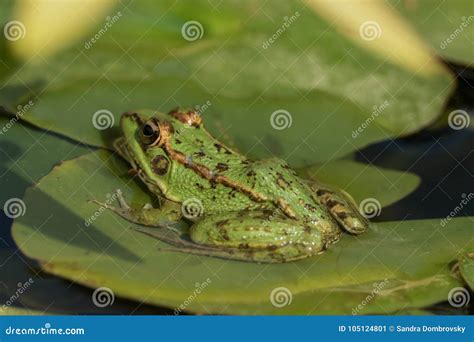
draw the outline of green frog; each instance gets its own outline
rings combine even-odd
[[[344,231],[356,235],[368,230],[368,222],[358,211],[353,200],[347,193],[316,182],[303,179],[281,159],[252,160],[225,145],[211,135],[205,128],[200,114],[193,110],[178,108],[167,114],[146,110],[123,113],[120,121],[121,137],[114,142],[115,149],[131,166],[131,170],[160,201],[160,206],[155,208],[148,204],[141,208],[132,208],[118,190],[117,195],[120,206],[115,207],[93,200],[98,204],[112,210],[124,218],[143,227],[136,229],[172,245],[167,251],[172,252],[176,251],[236,260],[269,263],[281,263],[305,258],[321,253],[330,245],[338,241]],[[182,218],[192,223],[185,233],[175,228],[172,223]]]

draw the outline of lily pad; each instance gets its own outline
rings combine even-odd
[[[2,272],[0,279],[0,315],[11,315],[23,312],[27,314],[130,314],[162,314],[166,312],[157,308],[144,305],[137,306],[136,304],[115,298],[113,305],[95,306],[93,292],[88,289],[64,279],[42,272],[35,261],[29,259],[16,249],[0,248],[0,265]]]
[[[399,200],[407,195],[415,189],[420,183],[419,177],[412,173],[403,173],[396,171],[381,168],[348,160],[338,160],[340,161],[325,164],[320,166],[305,168],[301,173],[304,178],[313,179],[332,185],[344,190],[353,196],[357,203],[359,203],[370,198],[379,203],[380,207],[389,205]],[[368,178],[373,181],[367,182]]]
[[[359,237],[347,236],[322,255],[297,262],[278,265],[247,263],[159,250],[165,243],[132,231],[129,223],[107,211],[101,211],[87,200],[93,198],[104,199],[119,187],[134,206],[140,206],[151,199],[126,173],[127,165],[106,151],[98,151],[64,163],[39,182],[37,186],[28,190],[24,199],[29,209],[27,214],[15,221],[13,229],[14,239],[26,255],[39,261],[43,270],[94,288],[106,285],[118,296],[143,302],[196,312],[229,313],[348,313],[371,292],[375,282],[387,281],[381,293],[367,303],[362,313],[387,312],[428,305],[446,298],[446,290],[461,282],[449,273],[448,262],[457,259],[460,253],[472,250],[474,246],[468,218],[455,219],[442,228],[437,220],[387,222],[374,224],[370,232]],[[291,292],[293,303],[282,308],[273,305],[269,298],[273,290],[284,287]],[[370,170],[357,177],[361,189],[357,197],[366,198],[371,196],[370,192],[364,193],[364,185],[375,181]],[[394,197],[380,200],[389,202],[406,194],[394,188]],[[340,165],[349,173],[355,162],[344,162]],[[394,174],[387,173],[387,179],[393,179]],[[327,166],[328,173],[335,169]],[[317,174],[324,175],[324,168]],[[373,172],[386,172],[382,169]]]
[[[48,173],[56,165],[67,159],[73,159],[92,150],[74,141],[62,138],[41,130],[36,129],[25,123],[0,115],[0,181],[0,207],[2,211],[0,222],[0,266],[2,271],[0,275],[0,315],[49,313],[48,314],[66,313],[73,314],[114,313],[129,314],[133,312],[140,313],[160,313],[156,308],[144,307],[137,309],[135,305],[117,300],[112,307],[99,308],[92,303],[92,294],[89,290],[65,280],[43,273],[35,262],[24,256],[16,247],[11,239],[10,228],[12,220],[6,216],[3,211],[5,202],[13,198],[21,199],[27,187],[31,186]],[[10,305],[3,307],[15,294],[18,289],[18,284],[24,284],[31,278],[33,283],[16,299],[12,301]],[[25,205],[25,213],[29,212],[29,207]]]
[[[112,125],[123,111],[145,107],[168,111],[177,106],[198,106],[211,132],[253,158],[277,155],[295,166],[312,165],[316,162],[335,159],[370,143],[391,137],[409,134],[429,125],[440,113],[453,87],[453,77],[434,58],[426,61],[429,72],[422,73],[393,64],[384,58],[356,44],[300,2],[268,2],[242,1],[238,7],[224,1],[216,5],[203,0],[194,2],[192,7],[188,2],[164,1],[160,2],[142,1],[118,6],[110,11],[110,16],[122,12],[121,16],[91,45],[91,40],[107,22],[100,23],[81,41],[67,50],[47,59],[32,59],[2,85],[1,102],[11,110],[26,100],[32,100],[36,105],[23,117],[35,125],[52,130],[88,144],[105,147],[110,145],[114,129],[109,129],[106,136],[92,125],[94,114],[100,112]],[[194,23],[200,37],[192,41],[183,32],[190,23]]]
[[[472,253],[471,255],[467,255],[463,257],[460,261],[460,265],[459,266],[461,274],[463,278],[471,289],[472,290],[474,290],[474,256]]]
[[[468,0],[464,0],[446,1],[440,2],[428,0],[419,0],[415,1],[390,1],[401,14],[405,16],[418,30],[422,35],[442,57],[450,61],[462,64],[469,65],[474,61],[474,57],[472,48],[474,33],[474,13],[472,9],[472,1]]]
[[[2,190],[0,193],[0,204],[2,208],[5,202],[12,197],[21,198],[26,188],[32,185],[50,171],[54,165],[68,159],[73,159],[80,155],[90,152],[91,149],[77,142],[55,136],[43,130],[36,129],[24,124],[16,118],[12,117],[8,117],[0,115],[0,137],[1,141],[0,150],[0,185]]]

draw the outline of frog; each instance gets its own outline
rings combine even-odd
[[[112,211],[136,225],[135,230],[163,241],[170,245],[162,251],[173,253],[177,252],[242,261],[262,263],[284,263],[311,257],[322,253],[339,240],[343,234],[360,235],[369,229],[369,222],[358,210],[354,200],[347,192],[313,180],[304,179],[283,160],[275,157],[258,160],[251,159],[221,142],[206,129],[201,115],[195,109],[177,108],[167,113],[147,109],[127,112],[120,117],[120,137],[114,141],[115,150],[131,167],[130,172],[160,202],[159,206],[147,204],[141,208],[135,208],[128,204],[121,191],[117,190],[118,207],[92,199],[97,204]],[[190,224],[187,230],[177,229],[172,223],[183,219]]]

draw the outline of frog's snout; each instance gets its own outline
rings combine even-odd
[[[133,122],[134,123],[140,126],[144,124],[145,122],[145,120],[135,111],[129,111],[131,112],[126,112],[122,114],[121,119],[121,126],[124,127],[124,125],[128,124]]]

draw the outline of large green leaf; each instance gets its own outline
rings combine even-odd
[[[68,281],[41,272],[36,262],[28,259],[12,244],[10,233],[10,222],[2,212],[0,236],[0,303],[5,304],[10,300],[11,304],[5,307],[0,306],[0,314],[5,314],[72,313],[80,314],[89,313],[114,313],[129,314],[133,312],[142,313],[160,313],[156,308],[152,311],[149,307],[137,307],[117,300],[112,307],[99,308],[93,304],[91,292]],[[5,202],[13,198],[21,199],[27,187],[31,186],[48,173],[57,164],[67,159],[71,159],[90,151],[90,149],[73,141],[69,141],[40,130],[31,128],[20,122],[0,115],[0,129],[6,128],[0,136],[0,206],[3,211]],[[17,298],[15,297],[20,283],[24,284],[31,278],[33,283]],[[29,207],[25,205],[25,213],[29,212]],[[12,296],[16,299],[11,300]]]
[[[4,248],[0,248],[0,265],[1,269],[0,284],[0,315],[10,315],[23,313],[28,314],[131,314],[164,314],[164,310],[154,307],[143,305],[138,306],[132,303],[115,298],[112,306],[95,306],[93,299],[93,292],[70,281],[42,272],[35,261],[30,260],[17,250]]]
[[[319,180],[324,183],[335,185],[351,194],[358,203],[368,199],[373,199],[379,202],[381,206],[387,206],[397,201],[415,189],[419,185],[420,180],[416,175],[409,173],[401,173],[397,171],[382,169],[366,164],[358,163],[348,160],[338,160],[340,161],[325,164],[322,166],[308,167],[301,171],[302,177]]]
[[[21,198],[26,188],[32,185],[51,170],[53,166],[67,159],[71,159],[88,152],[92,150],[76,142],[60,138],[41,130],[31,128],[23,124],[15,118],[9,118],[0,115],[0,137],[1,141],[0,148],[0,204],[3,209],[4,202],[13,197]]]
[[[455,219],[443,228],[438,220],[389,222],[374,224],[370,232],[359,237],[346,236],[323,255],[297,262],[278,265],[268,265],[233,261],[158,250],[163,243],[147,236],[131,231],[129,223],[107,211],[103,212],[86,200],[93,198],[104,199],[117,188],[121,189],[134,206],[140,206],[151,199],[127,174],[127,166],[108,152],[99,151],[62,164],[27,192],[25,201],[29,209],[27,214],[15,221],[13,232],[14,239],[26,255],[38,260],[44,270],[91,287],[108,286],[117,295],[143,302],[174,307],[184,305],[186,310],[198,312],[229,313],[349,313],[371,292],[375,282],[384,282],[380,294],[370,300],[359,313],[390,312],[402,309],[425,306],[446,299],[449,289],[462,283],[450,273],[448,263],[458,258],[458,254],[474,248],[469,218]],[[383,179],[381,187],[388,187],[400,177],[413,177],[390,171],[369,169],[359,175],[361,169],[359,163],[343,161],[327,164],[316,173],[334,186],[348,187],[345,179],[340,182],[325,173],[332,173],[338,164],[357,179],[358,188],[357,199],[371,197],[373,188],[368,188],[364,194],[365,185]],[[269,300],[270,293],[277,287],[284,287],[292,292],[293,304],[280,309],[272,306]],[[408,189],[393,187],[392,197],[380,197],[381,203],[389,203],[405,195]],[[201,284],[202,292],[196,296],[196,284]],[[85,221],[92,216],[96,217],[89,226]],[[385,176],[379,178],[372,175],[380,173]]]
[[[452,89],[452,77],[433,59],[424,62],[428,73],[392,64],[384,58],[354,43],[300,2],[271,2],[239,1],[237,5],[230,2],[212,2],[203,0],[190,3],[185,1],[142,1],[116,7],[110,14],[122,14],[90,48],[84,47],[106,24],[95,22],[96,27],[83,41],[50,59],[33,59],[27,62],[3,85],[0,101],[11,110],[30,99],[36,104],[23,117],[34,124],[96,146],[110,146],[113,129],[102,131],[95,129],[92,123],[93,114],[104,109],[112,112],[117,124],[119,115],[126,110],[149,107],[167,111],[175,107],[200,105],[207,125],[212,133],[253,157],[276,155],[282,157],[295,166],[308,165],[342,156],[372,142],[417,131],[436,119]],[[189,21],[198,21],[203,29],[202,38],[191,42],[183,38],[181,28]],[[271,114],[278,110],[286,110],[291,117],[292,125],[280,131],[271,127]],[[268,42],[273,35],[279,36],[272,44]]]
[[[459,268],[463,278],[471,289],[474,290],[474,254],[469,254],[471,255],[467,255],[460,260]]]
[[[442,57],[451,61],[471,66],[474,61],[473,45],[474,29],[474,14],[472,0],[435,1],[429,0],[405,1],[390,0],[393,6],[398,10],[411,22]]]

